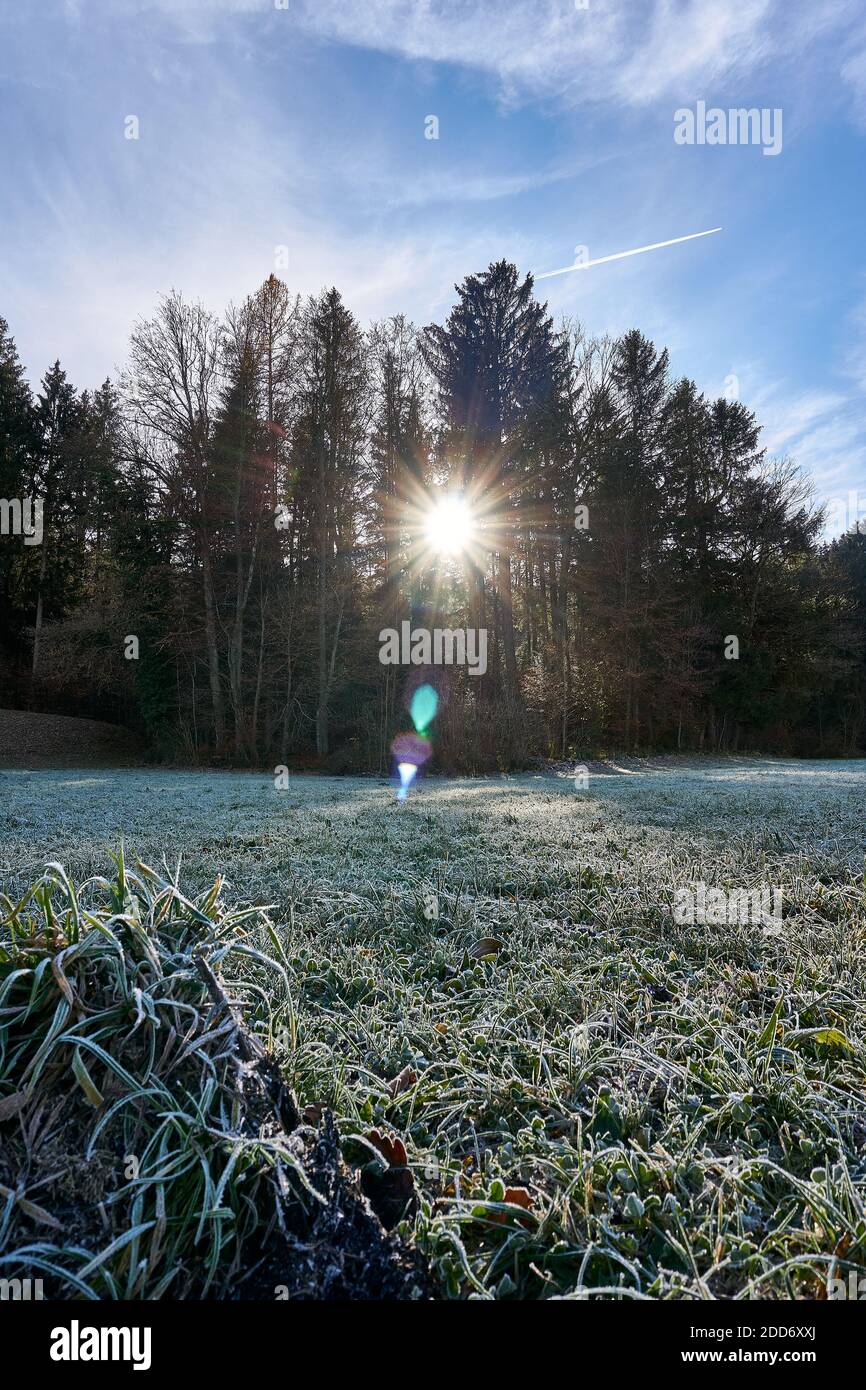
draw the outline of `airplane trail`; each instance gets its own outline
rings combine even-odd
[[[535,278],[539,280],[564,274],[576,270],[581,270],[605,263],[625,258],[699,238],[711,235],[721,231],[721,226],[709,230],[691,234],[617,253],[540,274]]]

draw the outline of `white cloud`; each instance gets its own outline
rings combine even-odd
[[[667,0],[661,0],[652,9],[652,19],[645,39],[628,55],[618,83],[619,96],[638,102],[652,100],[676,88],[688,90],[696,81],[711,82],[732,70],[743,72],[765,60],[777,39],[769,20],[774,7],[773,0],[737,0],[733,3],[691,4],[684,7]]]
[[[844,62],[841,69],[841,75],[844,81],[851,89],[854,101],[855,111],[859,119],[866,121],[866,48]]]
[[[816,502],[827,506],[827,535],[837,534],[846,527],[851,495],[861,496],[866,503],[866,444],[864,440],[863,400],[854,393],[819,389],[794,394],[785,382],[771,381],[758,386],[759,375],[755,369],[741,375],[741,391],[745,404],[755,412],[762,427],[761,442],[770,456],[790,456],[812,480]]]
[[[484,72],[498,83],[501,97],[516,101],[525,96],[546,97],[574,107],[586,102],[615,103],[636,107],[666,96],[689,101],[727,79],[738,88],[761,66],[815,56],[819,42],[829,38],[837,49],[836,69],[852,92],[860,114],[866,119],[866,52],[863,48],[862,0],[669,0],[589,0],[587,9],[578,9],[574,0],[290,0],[278,11],[273,0],[60,0],[70,18],[103,16],[108,9],[128,20],[135,14],[159,13],[187,43],[208,43],[227,19],[240,16],[247,26],[278,22],[319,38],[421,62],[454,64]]]
[[[570,103],[613,99],[637,105],[666,94],[687,91],[735,72],[739,78],[768,59],[797,52],[823,29],[846,23],[852,13],[850,0],[833,0],[816,16],[813,7],[796,7],[774,0],[645,0],[639,5],[626,5],[608,0],[591,0],[588,10],[577,10],[572,0],[513,0],[506,6],[499,0],[368,0],[353,5],[341,0],[297,0],[296,15],[302,27],[326,38],[415,59],[477,67],[498,79],[509,93],[521,91],[561,98]]]
[[[125,256],[110,231],[66,245],[63,256],[45,263],[41,275],[16,274],[13,267],[0,266],[0,299],[33,384],[58,355],[77,387],[96,387],[107,375],[115,376],[125,363],[130,330],[137,317],[154,313],[158,294],[176,286],[188,299],[199,299],[220,315],[231,301],[238,303],[273,271],[285,279],[294,293],[313,294],[334,283],[362,323],[402,310],[421,324],[443,317],[453,299],[453,284],[464,276],[467,266],[487,264],[497,250],[487,239],[460,232],[433,234],[422,240],[411,234],[383,238],[371,230],[362,234],[339,230],[315,218],[295,216],[284,221],[279,238],[289,246],[289,269],[275,269],[275,236],[253,217],[191,233],[187,227],[182,238],[137,245],[133,256]]]
[[[562,98],[567,104],[612,99],[634,104],[734,71],[741,74],[766,57],[795,47],[820,22],[806,13],[792,22],[788,0],[643,0],[626,5],[620,0],[589,0],[588,9],[577,9],[574,0],[391,0],[290,0],[285,10],[276,12],[272,0],[100,0],[100,9],[111,3],[117,12],[160,11],[187,41],[204,42],[213,36],[220,21],[230,15],[277,18],[321,38],[420,61],[456,64],[486,72],[498,80],[506,97],[524,93]],[[844,16],[852,0],[825,0],[823,11]],[[78,5],[95,4],[95,0],[77,0]]]

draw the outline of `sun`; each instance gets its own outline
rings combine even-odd
[[[448,494],[437,502],[425,520],[424,531],[426,539],[431,548],[439,553],[454,556],[461,554],[471,545],[476,533],[476,523],[471,507],[464,498],[456,494]]]

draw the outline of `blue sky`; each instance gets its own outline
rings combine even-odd
[[[403,310],[421,324],[445,317],[456,281],[502,255],[537,273],[568,265],[581,244],[593,258],[721,225],[721,234],[540,282],[553,314],[577,316],[590,334],[619,333],[634,325],[671,351],[673,368],[716,396],[736,376],[742,400],[757,412],[770,453],[795,457],[842,519],[849,492],[866,517],[866,13],[861,0],[594,0],[583,10],[572,0],[33,0],[23,5],[4,0],[0,13],[0,303],[34,382],[58,354],[77,386],[94,385],[123,366],[130,324],[172,286],[220,311],[249,292],[275,267],[275,246],[288,247],[287,283],[304,294],[335,283],[362,321]],[[774,158],[755,145],[683,146],[674,142],[675,112],[703,100],[711,107],[781,108],[784,147]],[[127,116],[138,116],[139,140],[123,138]],[[425,118],[438,117],[439,140],[425,140]]]

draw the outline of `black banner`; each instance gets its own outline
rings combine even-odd
[[[97,1377],[102,1370],[145,1376],[192,1372],[209,1376],[268,1375],[281,1365],[296,1372],[298,1355],[329,1359],[335,1346],[348,1353],[354,1344],[362,1365],[378,1342],[391,1345],[409,1336],[418,1350],[420,1368],[432,1363],[421,1339],[442,1328],[460,1334],[461,1366],[470,1344],[489,1366],[514,1353],[514,1338],[567,1334],[570,1359],[588,1366],[600,1361],[615,1373],[664,1374],[674,1370],[700,1378],[708,1368],[760,1367],[780,1376],[800,1367],[825,1375],[850,1364],[855,1336],[863,1329],[860,1311],[842,1299],[823,1302],[658,1302],[568,1299],[569,1308],[550,1309],[539,1323],[537,1306],[516,1318],[514,1306],[508,1307],[506,1324],[480,1310],[453,1303],[443,1308],[389,1306],[383,1318],[381,1306],[296,1302],[250,1303],[58,1303],[23,1300],[0,1302],[0,1337],[6,1361],[11,1345],[26,1350],[27,1365],[61,1382],[71,1376]],[[401,1360],[405,1374],[412,1369],[404,1354]]]

